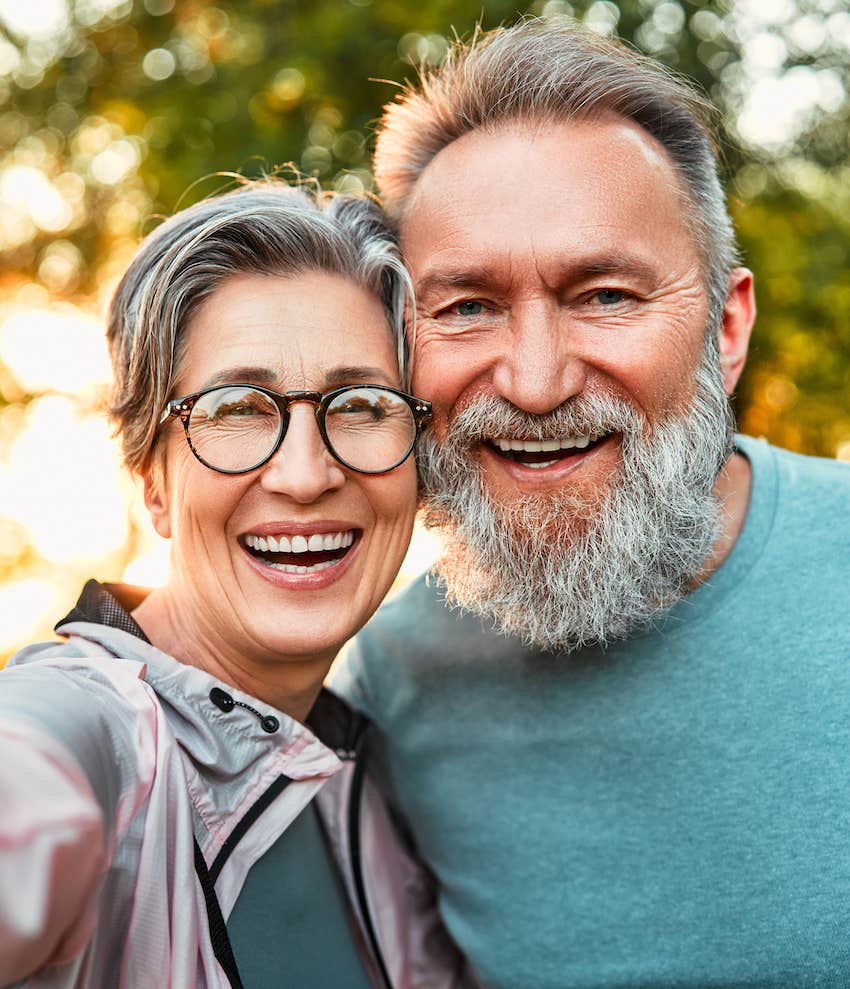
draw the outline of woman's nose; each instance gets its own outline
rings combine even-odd
[[[315,501],[327,492],[338,489],[345,483],[346,475],[340,464],[332,457],[321,436],[313,405],[299,402],[290,406],[288,426],[281,445],[271,459],[262,468],[261,483],[265,491],[287,495],[295,501],[304,504]]]

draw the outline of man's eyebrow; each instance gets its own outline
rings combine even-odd
[[[644,280],[654,278],[657,274],[657,270],[651,262],[631,254],[618,252],[599,256],[592,256],[585,259],[578,259],[566,269],[572,277],[579,278],[610,274],[628,274]]]
[[[627,274],[640,280],[651,280],[657,276],[657,270],[650,261],[631,253],[618,251],[602,254],[590,254],[583,257],[554,260],[551,267],[557,272],[561,280],[577,281],[598,275],[615,274]],[[493,287],[498,281],[498,264],[490,268],[462,269],[430,272],[414,285],[417,297],[425,297],[429,292],[460,288],[474,291]]]
[[[424,296],[429,292],[455,288],[476,289],[483,288],[492,282],[493,271],[481,269],[464,269],[457,271],[433,272],[425,275],[422,279],[415,284],[415,293],[417,297]]]

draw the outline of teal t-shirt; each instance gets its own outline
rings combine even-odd
[[[227,929],[242,981],[247,989],[367,989],[371,986],[357,952],[342,887],[329,861],[314,805],[310,804],[251,869],[227,922]]]
[[[739,445],[753,466],[753,490],[745,526],[729,558],[711,579],[675,606],[652,631],[605,649],[589,649],[570,656],[537,653],[444,606],[437,590],[423,579],[381,611],[361,635],[335,685],[378,724],[388,789],[410,828],[414,842],[440,882],[440,907],[447,927],[484,982],[494,989],[700,989],[730,987],[846,989],[850,984],[850,466],[797,456],[742,437]]]

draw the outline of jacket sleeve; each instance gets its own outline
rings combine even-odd
[[[117,840],[143,798],[146,788],[134,750],[139,727],[120,696],[99,676],[79,675],[54,667],[48,670],[13,669],[0,672],[0,927],[0,985],[10,984],[47,965],[66,963],[83,949],[97,921],[98,895],[101,881],[111,862]]]
[[[106,866],[105,827],[102,810],[86,777],[74,759],[48,735],[0,724],[0,826],[0,938],[0,984],[5,985],[21,978],[48,963],[69,960],[86,941],[94,925],[92,905],[98,878]]]

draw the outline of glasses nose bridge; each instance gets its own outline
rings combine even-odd
[[[314,406],[315,417],[318,430],[325,448],[331,450],[326,435],[323,420],[324,397],[321,392],[313,390],[292,390],[284,393],[271,392],[281,417],[281,431],[276,445],[269,458],[275,456],[282,445],[289,431],[290,413],[290,407],[295,404],[306,403]]]
[[[314,405],[317,411],[321,408],[323,396],[320,392],[313,390],[292,390],[285,393],[278,393],[276,397],[281,412],[284,416],[288,415],[290,406],[294,404],[303,402]]]

